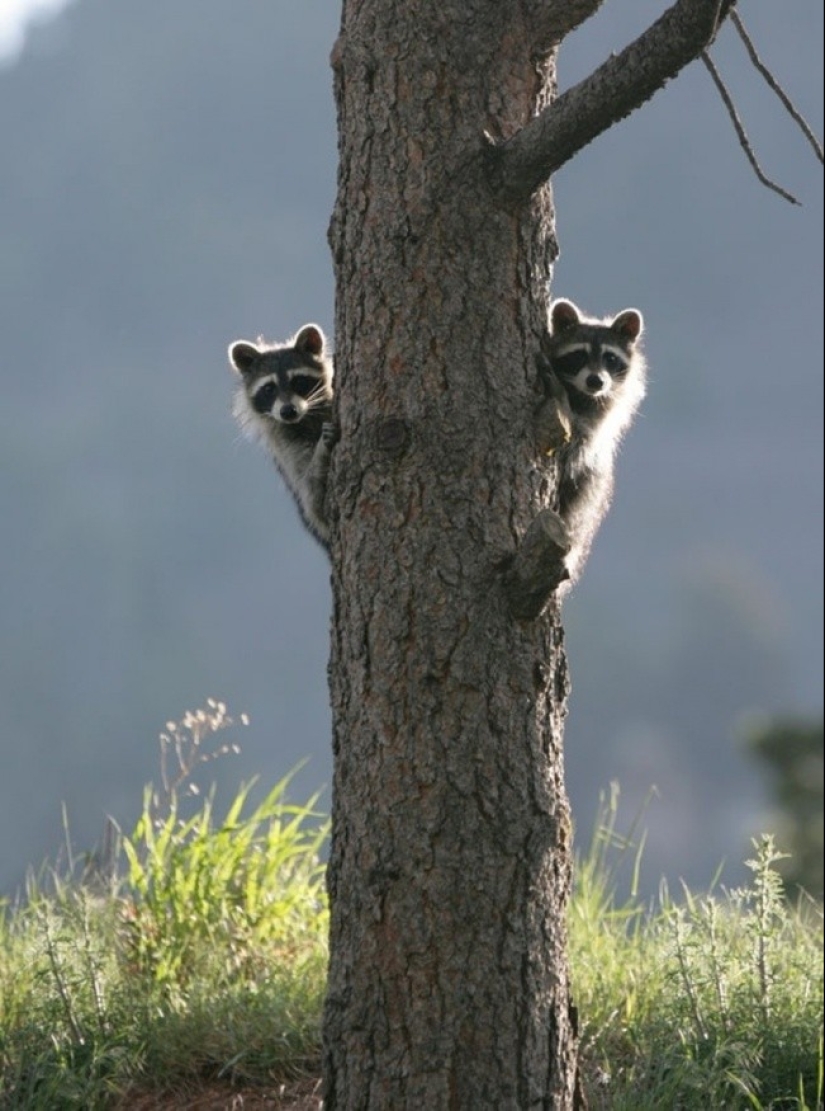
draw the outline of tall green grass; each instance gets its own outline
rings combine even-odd
[[[162,787],[145,792],[141,816],[131,834],[116,837],[109,858],[84,869],[77,864],[30,883],[26,898],[0,915],[0,1108],[16,1111],[92,1111],[129,1106],[129,1093],[153,1087],[174,1092],[216,1076],[254,1084],[317,1072],[328,921],[319,851],[328,831],[311,798],[303,807],[287,803],[288,778],[254,806],[246,786],[220,815],[211,796],[192,796],[193,773],[204,763],[232,748],[215,740],[232,723],[221,703],[211,703],[162,734]],[[822,911],[811,903],[792,908],[782,900],[775,847],[769,837],[755,842],[749,886],[697,895],[683,889],[674,898],[664,886],[654,906],[644,906],[635,891],[643,840],[616,831],[617,795],[607,797],[589,849],[579,861],[570,912],[570,947],[574,993],[580,1017],[581,1067],[592,1111],[779,1111],[822,1107]],[[619,868],[630,864],[631,893],[618,896]]]
[[[822,1107],[823,1085],[822,1018],[822,909],[809,900],[792,909],[785,901],[777,863],[781,857],[769,835],[754,841],[754,857],[747,862],[752,878],[748,887],[696,895],[683,886],[677,901],[663,884],[656,905],[647,908],[635,894],[641,850],[616,832],[616,792],[604,803],[589,851],[579,863],[570,917],[571,961],[575,995],[581,1020],[582,1064],[592,1109],[620,1111],[665,1111],[672,1108],[712,1111],[793,1108],[809,1111]],[[631,895],[617,899],[617,870],[621,863],[632,865]]]
[[[120,869],[87,870],[82,881],[55,873],[30,882],[25,903],[5,909],[0,926],[0,1107],[30,1111],[96,1111],[108,1107],[132,1085],[170,1087],[220,1075],[239,1081],[289,1076],[317,1068],[317,1042],[326,964],[327,913],[320,850],[329,828],[316,812],[314,798],[301,807],[285,801],[290,777],[277,784],[259,804],[249,805],[249,787],[242,788],[223,816],[216,815],[212,796],[199,799],[191,816],[183,817],[197,767],[228,749],[203,745],[233,723],[217,701],[166,728],[161,751],[177,764],[172,774],[163,761],[163,789],[146,791],[142,813],[131,835],[119,837],[112,853]]]

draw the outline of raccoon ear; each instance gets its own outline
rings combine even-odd
[[[611,323],[611,329],[615,331],[626,339],[632,342],[638,339],[643,330],[643,318],[641,313],[635,309],[627,309],[620,313]]]
[[[310,354],[314,356],[322,356],[325,344],[325,339],[323,331],[316,324],[306,324],[299,332],[295,338],[294,347],[299,350]]]
[[[237,341],[230,345],[228,353],[230,363],[235,370],[242,374],[247,374],[254,368],[260,357],[260,351],[255,345],[245,341]]]
[[[565,299],[559,299],[553,303],[551,310],[551,329],[554,336],[579,325],[580,321],[579,309],[570,301]]]

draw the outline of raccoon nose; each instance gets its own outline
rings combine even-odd
[[[602,389],[603,383],[601,376],[597,374],[590,374],[587,378],[586,382],[587,386],[592,392],[596,392]]]
[[[296,420],[298,413],[296,406],[291,403],[285,403],[280,410],[280,415],[282,420],[289,422]]]

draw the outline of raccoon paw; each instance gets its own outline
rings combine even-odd
[[[338,430],[335,424],[331,422],[323,422],[321,430],[321,440],[326,448],[332,448],[338,439]]]

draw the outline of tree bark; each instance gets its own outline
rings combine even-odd
[[[333,52],[340,141],[339,191],[330,231],[336,274],[336,396],[340,434],[330,477],[334,606],[330,677],[334,733],[333,834],[328,879],[331,907],[330,970],[324,1029],[325,1111],[474,1111],[573,1107],[576,1053],[569,995],[565,924],[571,866],[570,820],[562,770],[562,728],[568,685],[561,629],[553,602],[536,621],[513,618],[504,583],[520,538],[554,491],[553,464],[535,450],[532,419],[539,398],[535,357],[546,321],[549,277],[556,250],[549,185],[514,205],[491,190],[484,133],[506,141],[552,100],[555,88],[553,49],[537,60],[528,4],[461,0],[399,5],[390,0],[345,0],[341,36]]]

